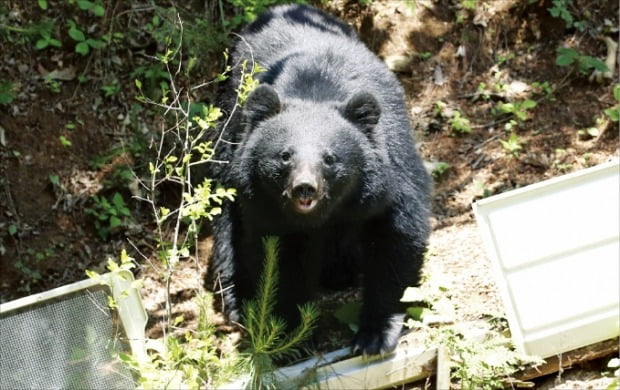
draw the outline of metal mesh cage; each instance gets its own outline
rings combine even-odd
[[[0,389],[124,389],[135,388],[134,380],[129,369],[118,360],[117,353],[130,350],[116,311],[108,308],[107,297],[111,293],[107,286],[97,285],[8,312],[0,313]]]

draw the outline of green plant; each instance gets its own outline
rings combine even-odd
[[[211,18],[196,17],[192,15],[183,16],[183,12],[173,6],[168,7],[154,6],[154,14],[144,26],[144,30],[154,42],[169,47],[181,48],[185,54],[185,63],[182,68],[186,78],[194,70],[208,71],[209,74],[214,69],[213,62],[220,57],[220,53],[229,42],[229,30],[223,26],[226,18],[223,7],[226,3],[222,0],[217,3],[222,19],[219,23]],[[163,69],[164,75],[155,73],[148,77],[168,79],[168,73]],[[178,66],[178,59],[173,58],[173,62]],[[158,85],[160,80],[155,80],[154,85]],[[158,68],[157,63],[149,65]],[[153,85],[145,85],[145,87],[153,88]],[[183,17],[182,23],[180,17]]]
[[[72,20],[68,20],[67,22],[69,26],[68,31],[69,36],[76,42],[75,51],[83,56],[88,55],[91,49],[100,49],[106,46],[105,42],[99,39],[90,38],[86,36],[82,30],[77,26],[76,22]]]
[[[27,264],[27,260],[20,258],[13,263],[14,268],[23,275],[21,282],[22,285],[20,286],[19,290],[30,294],[31,288],[31,284],[35,284],[39,282],[42,277],[40,272],[37,267],[33,267]]]
[[[253,21],[261,12],[274,5],[291,2],[284,0],[225,0],[228,4],[235,8],[233,16],[227,19],[223,19],[223,24],[230,32],[242,25]],[[304,0],[295,0],[296,3],[304,3]]]
[[[488,187],[486,183],[482,181],[474,181],[474,186],[479,198],[483,199],[493,195],[493,191],[492,189]]]
[[[316,324],[318,313],[314,305],[306,304],[299,307],[301,319],[300,325],[294,330],[287,330],[285,321],[274,315],[273,310],[276,303],[276,299],[278,276],[278,239],[274,237],[267,237],[263,241],[265,251],[264,266],[258,286],[257,297],[245,303],[243,309],[243,322],[248,335],[249,348],[246,353],[249,357],[251,377],[249,384],[249,388],[276,387],[275,379],[271,373],[274,367],[274,360],[298,356],[300,344],[309,337]]]
[[[169,90],[169,75],[164,66],[160,63],[156,63],[145,66],[139,66],[134,69],[130,76],[136,80],[136,84],[137,86],[139,81],[139,90],[140,94],[137,99],[140,99],[140,96],[144,96],[152,100],[156,100]]]
[[[616,104],[613,106],[604,110],[604,113],[614,122],[619,122],[620,120],[620,84],[615,84],[613,90],[613,94],[615,101],[616,99]]]
[[[468,16],[470,12],[476,9],[478,1],[476,0],[460,0],[459,3],[459,9],[456,14],[456,23],[458,24],[463,23]]]
[[[448,124],[450,125],[452,132],[457,133],[465,134],[470,133],[472,129],[469,119],[462,115],[460,111],[455,109],[448,108],[447,104],[442,101],[436,101],[434,109],[434,113],[435,115],[448,120]]]
[[[572,0],[552,0],[553,7],[548,8],[549,13],[554,17],[562,19],[565,23],[567,29],[574,28],[581,32],[585,31],[587,26],[587,22],[583,21],[575,20],[575,19],[569,8],[573,6]]]
[[[498,102],[495,108],[494,107],[494,112],[500,114],[507,114],[511,118],[515,118],[509,120],[504,126],[505,130],[510,131],[517,125],[528,120],[530,116],[529,110],[537,106],[537,101],[527,99],[523,101],[513,102]]]
[[[152,343],[157,346],[143,359],[139,359],[135,356],[123,353],[119,355],[119,359],[135,372],[141,388],[150,389],[169,389],[188,388],[193,389],[216,388],[220,385],[240,375],[242,361],[233,349],[221,348],[221,343],[216,334],[216,329],[211,320],[214,316],[211,295],[204,294],[197,296],[194,300],[199,309],[196,328],[166,335],[162,343]],[[109,258],[106,267],[108,271],[113,272],[120,270],[132,270],[135,266],[135,260],[123,250],[120,257],[120,264]],[[87,276],[96,281],[102,281],[101,275],[91,270],[86,270]],[[174,326],[179,330],[183,330],[179,326],[185,319],[180,316],[174,319]],[[112,297],[108,297],[108,305],[112,310],[119,307]],[[143,281],[137,280],[133,282],[133,287],[139,288]]]
[[[141,389],[207,389],[216,388],[243,374],[243,359],[231,348],[221,348],[222,341],[217,337],[216,328],[210,319],[214,317],[211,295],[199,295],[194,299],[200,309],[196,328],[192,330],[186,330],[178,335],[168,335],[159,348],[151,353],[145,361],[139,361],[134,356],[122,354],[118,357],[137,374]],[[184,321],[184,317],[176,317],[174,323],[177,327]]]
[[[554,91],[554,87],[547,81],[543,81],[545,82],[532,82],[531,86],[536,94],[543,95],[543,99],[554,101],[556,99],[553,95]]]
[[[266,71],[260,65],[255,63],[251,65],[249,71],[247,61],[245,61],[241,64],[242,80],[236,92],[239,100],[240,104],[244,103],[250,92],[251,92],[257,87],[259,83],[255,76],[257,74]]]
[[[497,57],[498,64],[501,65],[505,64],[509,62],[515,58],[515,54],[514,53],[510,51],[510,52],[503,54],[505,53],[499,53]]]
[[[44,78],[44,83],[51,92],[56,94],[60,93],[61,87],[61,82],[57,80],[52,78],[49,75]]]
[[[564,67],[571,66],[575,66],[579,72],[584,75],[593,70],[601,72],[608,72],[609,70],[604,62],[597,58],[586,55],[583,55],[576,50],[571,48],[558,48],[556,51],[556,65]]]
[[[14,84],[13,82],[0,79],[0,105],[6,105],[10,104],[13,100],[15,96],[14,91]]]
[[[472,129],[471,130],[471,125],[469,119],[465,117],[457,110],[455,110],[453,116],[449,119],[449,123],[453,130],[458,133],[470,133]]]
[[[361,301],[351,301],[343,304],[337,309],[334,312],[334,317],[340,322],[344,324],[354,333],[358,332],[359,326],[359,315],[362,307]]]
[[[513,116],[520,121],[525,121],[529,119],[529,114],[528,110],[535,108],[537,104],[534,100],[527,99],[527,100],[516,102],[508,102],[510,103],[498,102],[496,107],[497,111],[504,114],[509,114]]]
[[[439,337],[440,343],[446,347],[451,355],[451,379],[459,383],[459,388],[467,390],[476,390],[480,389],[487,390],[504,388],[511,374],[523,367],[542,363],[542,359],[524,355],[514,350],[510,338],[503,335],[502,329],[489,329],[483,340],[473,339],[468,339],[458,332],[448,328],[440,331]]]
[[[115,79],[110,82],[110,84],[103,85],[100,87],[103,92],[105,97],[110,97],[119,94],[121,90],[120,82],[116,79]]]
[[[450,170],[451,166],[449,163],[445,162],[439,162],[434,165],[434,166],[431,173],[433,177],[437,179],[438,178],[442,177],[448,170]]]
[[[420,328],[425,326],[423,322],[424,316],[431,312],[431,309],[433,305],[429,289],[430,283],[426,283],[425,288],[417,287],[408,287],[403,294],[401,301],[408,304],[406,311],[409,318],[406,321],[405,325],[410,328]]]
[[[478,0],[460,0],[460,3],[462,7],[466,9],[475,10],[477,6],[478,2]]]
[[[425,61],[432,57],[432,53],[427,51],[419,53],[418,52],[418,56],[424,61]]]
[[[15,34],[19,37],[18,42],[22,43],[26,41],[36,39],[35,47],[40,50],[44,49],[51,46],[56,47],[61,47],[62,45],[60,41],[53,36],[55,28],[55,21],[46,20],[32,23],[25,27],[19,27],[0,23],[0,32],[4,31]]]
[[[38,24],[31,26],[32,33],[39,35],[39,39],[36,41],[35,46],[37,49],[41,50],[51,46],[60,48],[62,45],[59,39],[54,38],[52,34],[54,29],[54,23],[50,21],[45,21]]]
[[[400,301],[407,304],[408,319],[405,324],[408,328],[415,329],[417,333],[425,339],[427,347],[443,347],[450,355],[451,380],[455,388],[472,390],[477,389],[494,389],[501,388],[510,383],[509,379],[511,374],[527,365],[543,363],[540,359],[521,354],[514,350],[510,338],[506,337],[507,322],[495,314],[488,314],[485,319],[466,324],[452,325],[457,307],[447,283],[441,273],[424,272],[420,287],[407,287]],[[433,256],[433,248],[429,248],[426,257]]]
[[[69,4],[75,2],[81,10],[85,11],[89,11],[93,13],[96,17],[101,17],[105,15],[105,9],[103,5],[103,0],[88,1],[90,0],[69,0]]]
[[[518,156],[522,149],[521,141],[520,140],[518,136],[514,133],[512,133],[508,139],[509,140],[500,140],[500,142],[502,146],[510,155],[514,157]]]
[[[18,232],[18,227],[16,224],[12,223],[8,226],[7,231],[11,236],[16,236]]]
[[[66,147],[70,147],[72,146],[72,142],[66,137],[64,135],[60,135],[62,136],[59,136],[59,142],[60,142],[62,146]]]
[[[124,200],[123,196],[120,193],[116,192],[109,201],[106,197],[94,195],[92,198],[93,206],[85,209],[86,213],[95,217],[95,226],[99,235],[103,240],[107,239],[109,235],[128,225],[132,220],[132,215]]]
[[[120,354],[118,358],[135,372],[141,388],[152,389],[170,389],[187,388],[194,389],[215,388],[241,374],[242,360],[233,348],[223,348],[222,342],[217,336],[215,326],[211,320],[214,316],[212,305],[212,296],[208,294],[200,294],[193,298],[199,309],[196,328],[183,330],[180,326],[185,320],[182,316],[174,317],[173,326],[177,329],[176,333],[168,333],[162,343],[152,343],[156,348],[142,360],[132,355]],[[135,260],[123,250],[120,256],[120,263],[112,259],[108,259],[106,267],[109,272],[135,269]],[[96,281],[104,282],[100,274],[91,270],[86,270],[87,277]],[[112,297],[108,297],[108,306],[112,309],[118,308],[118,304]],[[132,287],[139,288],[143,283],[139,279],[133,282]]]
[[[598,127],[594,126],[593,127],[589,127],[584,129],[581,129],[577,131],[578,136],[582,139],[585,139],[594,138],[600,135],[600,131]],[[599,122],[600,117],[599,119],[598,117],[596,122]]]
[[[21,285],[18,290],[30,294],[32,286],[37,284],[43,277],[40,270],[42,261],[48,261],[53,257],[58,256],[58,251],[64,249],[64,243],[52,243],[41,249],[29,248],[21,252],[18,258],[13,262],[13,266],[21,275]],[[7,231],[18,240],[22,226],[17,224],[10,224]]]

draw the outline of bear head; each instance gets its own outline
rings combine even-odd
[[[379,121],[381,113],[379,104],[373,95],[363,92],[355,94],[345,103],[306,101],[299,99],[290,99],[283,102],[277,92],[271,86],[261,85],[248,96],[243,109],[243,120],[244,132],[233,163],[233,169],[236,185],[243,195],[261,198],[260,206],[279,210],[286,216],[307,221],[319,222],[331,216],[334,209],[352,200],[357,201],[364,190],[369,172],[375,172],[378,158],[375,145],[375,129]]]

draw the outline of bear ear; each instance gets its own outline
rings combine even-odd
[[[349,100],[344,109],[344,117],[355,124],[362,127],[365,131],[369,131],[373,129],[379,121],[381,110],[378,102],[372,94],[365,92],[361,92],[356,94]]]
[[[281,111],[281,103],[277,93],[270,85],[262,84],[249,94],[245,102],[244,109],[244,114],[248,123],[253,125],[269,118],[277,114]]]

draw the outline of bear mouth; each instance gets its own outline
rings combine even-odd
[[[313,198],[297,198],[293,200],[294,207],[296,211],[302,214],[307,214],[313,211],[318,203],[317,199]]]

